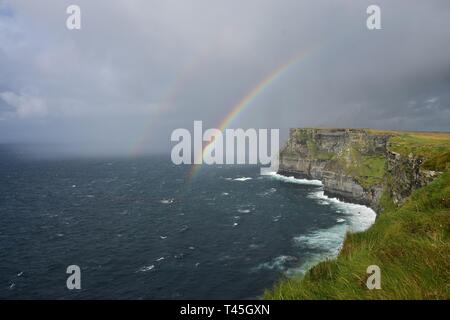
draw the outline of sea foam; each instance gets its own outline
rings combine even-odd
[[[286,176],[279,174],[275,172],[269,172],[269,173],[265,175],[268,176],[276,180],[283,181],[283,182],[299,184],[308,185],[322,186],[323,185],[321,181],[319,180],[300,179],[292,176]]]
[[[268,262],[260,263],[257,267],[252,269],[252,271],[267,270],[274,270],[283,271],[287,269],[287,264],[297,261],[297,258],[292,256],[284,255],[282,255],[275,258]]]
[[[145,266],[139,269],[138,271],[141,272],[145,272],[150,271],[154,269],[154,265],[148,265],[150,266]]]
[[[292,176],[289,177],[278,174],[274,172],[267,174],[273,179],[289,183],[317,186],[317,188],[308,195],[308,198],[316,200],[319,204],[333,206],[336,210],[336,214],[341,215],[345,215],[346,219],[338,218],[336,220],[337,224],[331,228],[314,230],[307,234],[298,236],[293,238],[294,245],[310,251],[307,260],[298,267],[285,269],[285,273],[289,276],[295,275],[300,273],[303,274],[320,261],[337,256],[341,250],[347,231],[356,232],[366,231],[375,221],[376,213],[370,208],[363,205],[345,202],[333,197],[328,197],[323,190],[323,183],[318,180],[299,179]],[[279,260],[274,263],[268,263],[258,266],[265,268],[280,265]]]
[[[323,189],[320,189],[309,194],[308,196],[309,198],[318,200],[322,204],[326,204],[334,206],[337,210],[335,211],[346,215],[348,219],[348,223],[349,231],[355,232],[359,232],[367,230],[371,225],[375,222],[376,214],[372,209],[366,206],[358,204],[350,203],[325,195]]]
[[[235,181],[240,181],[244,182],[242,181],[252,180],[252,178],[250,177],[242,177],[233,179]]]

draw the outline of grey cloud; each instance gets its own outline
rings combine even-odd
[[[414,130],[449,130],[450,96],[450,3],[444,0],[426,1],[374,1],[382,8],[382,30],[370,31],[365,27],[366,9],[373,1],[227,0],[93,1],[83,0],[77,1],[82,11],[82,31],[70,31],[65,28],[65,9],[72,1],[34,1],[16,0],[1,2],[0,12],[0,139],[4,142],[54,143],[84,147],[104,145],[105,149],[126,152],[139,144],[142,151],[163,151],[168,149],[171,130],[178,127],[191,127],[193,120],[203,120],[206,126],[215,127],[252,88],[280,65],[300,52],[308,52],[303,60],[289,68],[258,95],[233,123],[234,127],[281,128],[285,134],[290,126],[343,126]]]
[[[27,95],[18,95],[13,92],[7,92],[1,92],[0,97],[6,104],[14,109],[12,115],[20,118],[39,117],[44,117],[47,113],[47,106],[45,101],[40,98]]]

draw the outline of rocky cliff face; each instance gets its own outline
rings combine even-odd
[[[395,204],[401,204],[405,198],[409,196],[413,191],[422,187],[429,183],[439,174],[434,171],[424,170],[420,167],[424,160],[422,157],[417,157],[412,154],[405,156],[392,151],[388,151],[387,154],[386,179],[385,187],[390,197]]]
[[[280,154],[280,174],[312,179],[317,179],[323,181],[325,193],[350,201],[367,205],[378,211],[381,195],[386,191],[395,203],[399,203],[414,190],[428,183],[434,178],[434,174],[421,171],[420,166],[422,159],[413,156],[405,157],[388,150],[389,134],[371,134],[368,130],[360,129],[291,129],[289,139]]]

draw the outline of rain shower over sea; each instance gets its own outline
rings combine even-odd
[[[348,230],[359,231],[367,229],[375,220],[375,213],[367,207],[342,202],[324,195],[320,181],[308,181],[274,174],[261,176],[259,167],[231,165],[202,167],[193,179],[189,179],[190,166],[174,166],[168,156],[149,156],[134,158],[35,159],[20,156],[12,152],[0,152],[0,298],[79,299],[236,299],[257,298],[283,276],[295,276],[303,273],[314,263],[337,254]],[[67,290],[66,285],[66,267],[74,264],[81,267],[81,290]]]

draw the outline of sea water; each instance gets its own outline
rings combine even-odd
[[[0,153],[0,298],[77,299],[236,299],[257,298],[283,276],[299,276],[316,262],[339,253],[346,231],[365,231],[374,221],[375,215],[373,211],[363,206],[345,203],[325,196],[320,181],[310,181],[272,174],[261,177],[258,166],[203,166],[192,178],[190,166],[174,166],[168,156],[81,158],[35,159],[9,153]],[[69,265],[78,265],[81,269],[81,290],[68,290],[66,286],[66,270]]]

